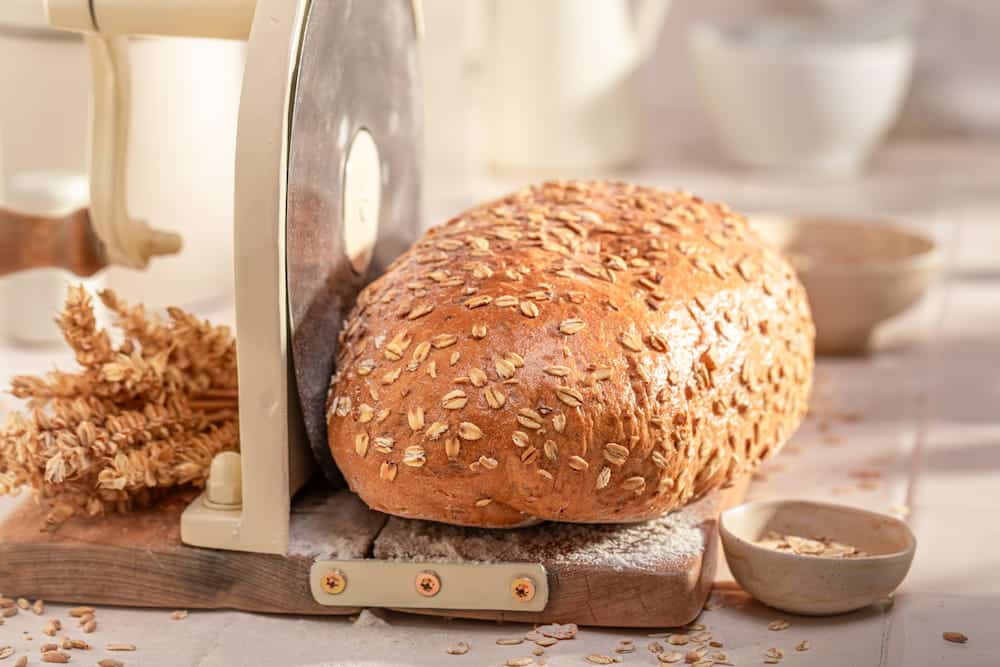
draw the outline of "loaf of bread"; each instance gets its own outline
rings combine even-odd
[[[736,479],[778,450],[805,414],[812,376],[814,331],[804,290],[783,257],[759,240],[741,215],[688,194],[610,182],[548,182],[473,209],[430,231],[362,292],[344,328],[327,404],[330,450],[351,488],[372,508],[395,515],[483,527],[518,526],[542,520],[577,522],[631,522],[659,516]]]

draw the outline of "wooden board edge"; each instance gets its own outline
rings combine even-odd
[[[232,609],[246,612],[321,615],[344,615],[356,613],[361,609],[322,606],[314,601],[308,587],[308,575],[312,559],[237,552],[225,552],[181,546],[166,552],[88,545],[20,544],[14,548],[0,543],[0,588],[6,595],[25,596],[61,603],[180,609]],[[88,582],[81,590],[80,581]]]
[[[281,556],[205,549],[172,543],[162,550],[85,542],[62,544],[41,540],[13,545],[0,541],[0,588],[6,595],[27,596],[56,602],[178,609],[230,609],[259,613],[314,615],[349,615],[359,613],[359,607],[334,607],[317,604],[309,591],[308,580],[313,557],[304,555]],[[658,586],[650,586],[650,578],[658,575],[654,572],[594,572],[581,565],[549,565],[551,599],[543,612],[398,609],[406,613],[484,620],[537,623],[557,621],[602,627],[673,627],[692,621],[700,612],[712,589],[719,555],[716,514],[702,523],[706,546],[697,562],[685,571],[698,573],[695,579],[676,576],[663,575]],[[740,503],[749,484],[744,480],[724,493],[719,511]],[[614,595],[606,595],[596,603],[592,600],[595,587],[616,587]],[[575,590],[567,590],[567,582],[578,580]],[[87,589],[81,592],[77,583],[88,580]],[[637,599],[644,610],[635,616]],[[676,599],[684,599],[688,604],[678,605]],[[659,602],[672,598],[669,604]]]

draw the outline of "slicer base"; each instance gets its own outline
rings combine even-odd
[[[310,590],[310,569],[316,560],[364,558],[437,560],[475,560],[492,550],[492,561],[520,560],[533,549],[548,574],[548,603],[543,611],[529,612],[421,609],[408,611],[458,617],[531,622],[557,621],[602,626],[663,627],[683,624],[697,616],[712,586],[718,559],[716,519],[721,508],[741,502],[746,483],[719,494],[714,494],[672,516],[672,523],[692,527],[702,538],[700,547],[671,545],[671,532],[660,530],[636,558],[625,558],[602,545],[615,537],[613,529],[591,533],[587,527],[550,524],[522,530],[522,538],[509,539],[511,531],[467,529],[390,518],[368,509],[349,491],[310,487],[293,501],[289,554],[279,555],[218,550],[184,545],[180,540],[180,515],[196,494],[180,493],[150,510],[89,520],[71,519],[52,532],[41,532],[45,511],[29,498],[0,499],[0,590],[9,595],[76,603],[195,609],[233,608],[252,612],[337,615],[357,613],[358,607],[334,607],[317,604]],[[496,549],[495,545],[518,543],[529,552],[517,552],[515,545]]]

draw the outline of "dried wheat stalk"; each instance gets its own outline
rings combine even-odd
[[[25,413],[11,413],[0,435],[0,494],[14,494],[29,485],[50,508],[49,521],[55,523],[81,512],[91,517],[107,511],[122,511],[149,504],[166,489],[182,485],[203,486],[211,460],[220,451],[238,449],[236,344],[228,327],[212,325],[176,308],[169,308],[167,319],[146,312],[144,306],[128,306],[110,290],[99,293],[102,303],[115,314],[115,326],[123,333],[123,341],[115,347],[108,332],[97,327],[91,298],[82,287],[71,287],[58,323],[81,368],[75,373],[55,371],[43,377],[23,376],[13,377],[11,393],[27,402]]]

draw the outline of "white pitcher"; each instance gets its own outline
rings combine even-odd
[[[634,72],[652,51],[669,7],[669,0],[641,0],[633,17],[627,0],[494,0],[487,9],[488,23],[482,59],[484,83],[485,142],[490,160],[497,167],[583,170],[633,163],[640,156],[643,134],[640,97]]]

